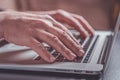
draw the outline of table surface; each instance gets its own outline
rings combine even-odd
[[[110,54],[110,57],[109,55],[107,66],[105,70],[103,75],[103,79],[101,80],[120,80],[120,51],[119,53],[120,45],[118,44],[120,41],[120,36],[116,37],[118,38],[116,42],[115,41],[114,50],[112,50],[112,54]],[[40,75],[31,75],[25,74],[27,75],[23,74],[19,74],[7,73],[0,72],[0,80],[7,80],[11,79],[12,80],[17,80],[15,79],[20,80],[80,80],[80,79],[73,77],[74,78],[70,77],[65,77],[67,78],[63,77],[54,76]],[[89,80],[91,80],[90,78]]]

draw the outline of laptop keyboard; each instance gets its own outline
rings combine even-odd
[[[85,54],[81,62],[86,63],[87,63],[91,55],[94,48],[96,42],[99,36],[97,36],[99,35],[95,36],[89,39],[83,48],[85,50]]]
[[[56,58],[56,62],[74,62],[83,63],[87,63],[88,62],[91,55],[96,42],[99,36],[97,35],[93,35],[95,36],[91,36],[84,39],[79,37],[80,36],[75,36],[75,37],[79,42],[82,46],[84,51],[85,51],[85,53],[83,57],[78,57],[72,61],[70,61],[64,58],[61,54],[51,47],[50,46],[44,47]],[[40,60],[41,59],[39,55],[36,59],[35,57],[35,60]]]

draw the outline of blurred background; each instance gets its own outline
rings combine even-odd
[[[0,8],[6,10],[10,10],[27,11],[43,11],[54,10],[61,9],[74,13],[78,14],[82,16],[96,29],[110,29],[114,25],[119,8],[118,1],[120,0],[0,0]]]

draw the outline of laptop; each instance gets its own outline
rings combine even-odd
[[[37,72],[45,72],[54,73],[71,74],[75,74],[87,76],[100,76],[103,72],[104,69],[106,65],[106,62],[109,56],[109,54],[112,54],[111,51],[113,47],[114,43],[116,40],[116,36],[117,36],[120,24],[120,12],[119,14],[116,23],[114,31],[95,31],[95,33],[94,35],[89,37],[85,39],[81,38],[79,33],[78,32],[74,30],[70,30],[77,40],[81,43],[83,48],[85,52],[84,56],[82,57],[77,57],[75,60],[71,61],[70,61],[66,59],[58,52],[47,44],[45,43],[43,43],[44,47],[54,56],[56,57],[56,62],[51,64],[50,64],[46,62],[38,56],[36,52],[35,52],[29,48],[24,46],[20,46],[9,43],[7,43],[4,41],[3,40],[0,46],[0,70],[7,70],[22,71],[26,72],[30,71]],[[120,36],[119,34],[118,36]],[[6,44],[3,44],[4,43]]]

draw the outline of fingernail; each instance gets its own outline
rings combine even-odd
[[[83,49],[79,50],[84,54],[85,53]]]
[[[50,62],[54,62],[55,61],[55,57],[51,56],[50,58]]]
[[[85,38],[89,37],[89,34],[86,30],[83,35],[84,35],[84,39]]]
[[[81,56],[80,57],[84,55],[84,53],[85,53],[83,49],[80,49],[79,51],[79,55],[77,56]]]
[[[77,56],[75,54],[71,53],[70,58],[70,60],[74,60]]]

